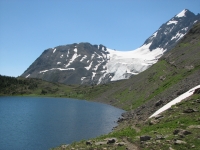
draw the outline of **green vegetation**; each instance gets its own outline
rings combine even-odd
[[[38,79],[28,78],[29,79],[22,78],[18,78],[3,76],[0,75],[0,95],[2,96],[6,95],[5,96],[11,95],[9,96],[44,96],[63,97],[82,98],[82,94],[81,94],[75,89],[79,86],[75,85],[67,85],[56,83],[52,83]]]

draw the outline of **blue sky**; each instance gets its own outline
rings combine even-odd
[[[200,0],[118,0],[32,0],[0,0],[0,74],[2,75],[15,76],[16,77],[22,74],[41,54],[45,49],[67,44],[83,42],[88,42],[92,44],[102,44],[110,48],[118,50],[133,50],[141,46],[148,37],[152,34],[164,23],[186,8],[196,14],[200,12]]]

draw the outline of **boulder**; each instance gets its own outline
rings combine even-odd
[[[163,117],[163,115],[157,115],[153,118],[158,119],[159,119]]]
[[[120,142],[115,144],[119,145],[117,146],[123,146],[127,144],[124,142]]]
[[[151,136],[145,135],[141,136],[140,137],[140,141],[147,141],[151,139]]]
[[[198,88],[194,90],[193,94],[200,94],[200,88]]]
[[[193,134],[191,132],[186,130],[182,130],[180,134],[184,135]]]
[[[179,133],[180,131],[180,129],[175,129],[177,130],[174,130],[173,134],[175,135]]]
[[[115,138],[111,138],[107,140],[107,144],[112,144],[116,142],[118,140]]]
[[[186,130],[181,129],[177,129],[175,130],[174,130],[173,134],[176,135],[177,134],[181,136],[187,135],[192,133],[191,132]]]
[[[195,102],[200,103],[200,99],[196,99]]]
[[[166,138],[162,135],[156,135],[156,140],[162,140]]]
[[[154,125],[160,122],[159,121],[159,120],[152,119],[149,121],[149,125]]]
[[[156,102],[155,105],[156,107],[161,105],[163,102],[164,101],[160,100]]]
[[[185,113],[192,113],[197,111],[197,110],[189,108],[183,111]]]
[[[65,149],[69,146],[67,145],[61,145],[61,149],[63,150],[67,150]]]
[[[175,140],[174,143],[175,145],[186,144],[188,144],[184,141],[180,140]]]
[[[86,145],[92,145],[92,143],[89,139],[89,141],[86,141]]]
[[[193,129],[200,129],[200,125],[192,125],[188,126],[188,128]]]

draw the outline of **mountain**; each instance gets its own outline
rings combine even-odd
[[[148,48],[151,50],[153,50],[157,48],[162,48],[166,50],[169,50],[175,46],[177,42],[178,41],[186,34],[193,25],[195,23],[200,20],[200,14],[196,15],[187,9],[185,9],[176,15],[168,21],[162,25],[161,26],[155,33],[146,40],[144,44],[148,44],[151,43],[150,47]]]
[[[118,80],[131,78],[129,76],[135,75],[145,70],[157,62],[160,57],[167,51],[174,47],[176,44],[200,18],[200,14],[196,15],[189,11],[190,10],[185,9],[174,17],[161,26],[154,34],[147,39],[141,47],[135,50],[129,51],[118,51],[110,49],[103,45],[93,45],[89,43],[77,43],[66,45],[59,46],[45,50],[21,76],[28,78],[38,78],[53,82],[58,82],[68,84],[100,84]]]

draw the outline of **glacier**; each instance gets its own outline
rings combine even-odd
[[[114,75],[111,80],[112,81],[114,81],[124,79],[128,79],[131,75],[135,75],[147,69],[158,61],[158,58],[160,58],[166,50],[165,50],[162,48],[157,48],[152,51],[149,48],[151,44],[151,43],[144,45],[139,48],[135,50],[127,51],[119,51],[107,48],[108,54],[107,56],[108,60],[106,67],[106,73],[109,74],[114,74]]]

